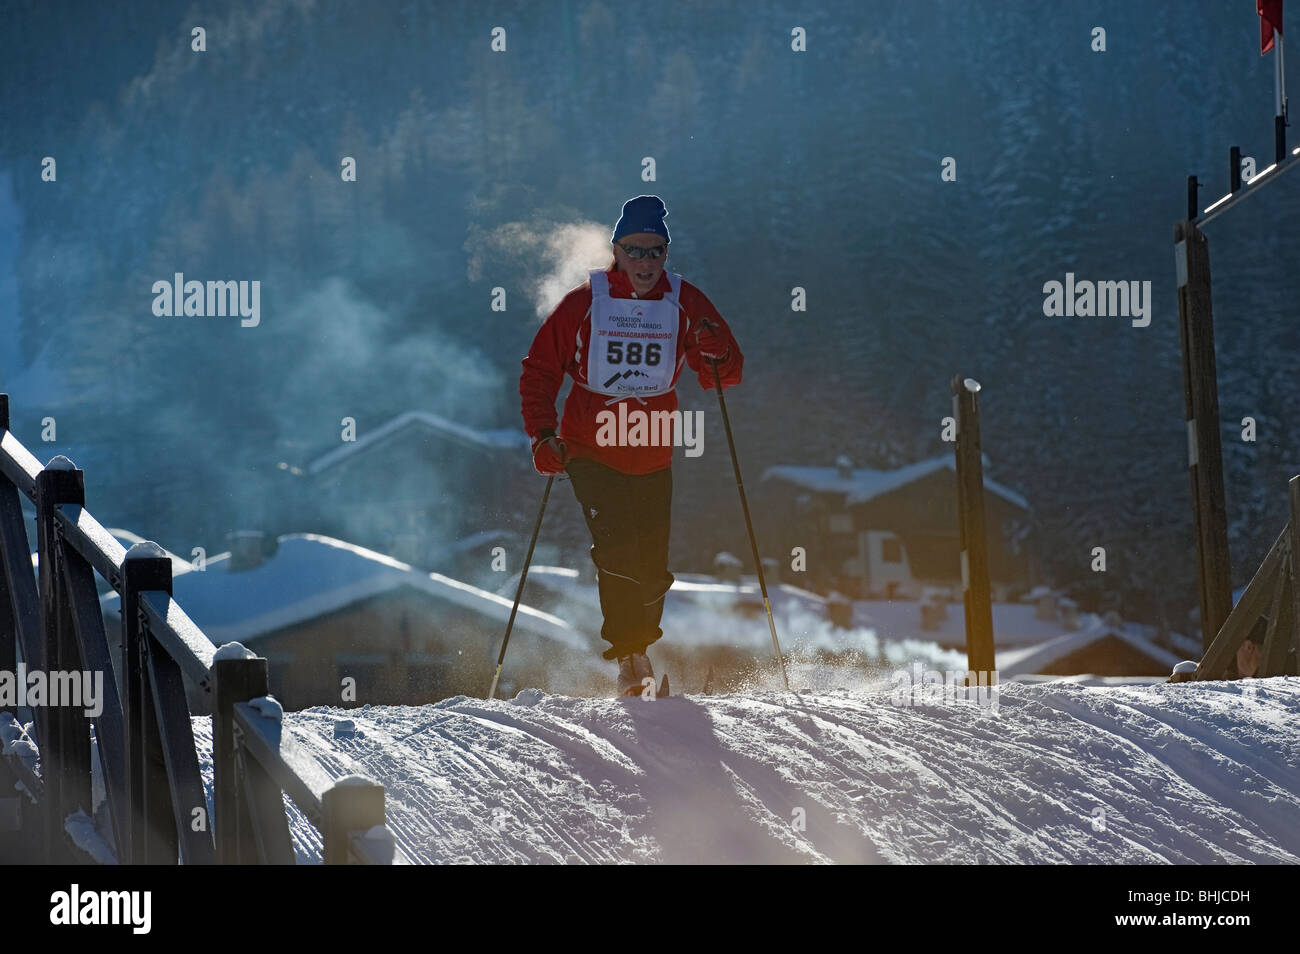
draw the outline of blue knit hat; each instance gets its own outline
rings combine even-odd
[[[616,241],[624,235],[640,233],[649,233],[662,236],[667,244],[670,240],[669,235],[664,219],[668,213],[663,202],[658,196],[648,195],[640,195],[624,203],[621,216],[613,232],[612,241]]]

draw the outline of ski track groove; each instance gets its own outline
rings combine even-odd
[[[285,714],[286,729],[331,775],[366,774],[388,788],[388,825],[401,852],[414,863],[709,863],[1165,863],[1300,862],[1300,749],[1295,745],[1300,679],[1281,677],[1251,685],[1081,687],[1071,683],[1001,685],[996,715],[967,700],[897,705],[887,689],[766,690],[719,696],[676,695],[660,700],[581,698],[533,693],[493,702],[461,696],[423,707],[322,708]],[[286,796],[295,858],[320,862],[320,836]],[[195,719],[205,787],[211,787],[210,719]],[[356,736],[333,738],[340,717],[356,722]],[[1102,808],[1105,826],[1094,831],[1092,810]],[[800,808],[807,824],[801,830],[792,822]]]
[[[926,820],[919,818],[914,810],[908,819],[908,823],[918,828],[933,832],[937,837],[955,829],[950,819],[964,809],[973,809],[982,820],[1004,828],[1009,822],[1005,815],[994,810],[982,798],[968,791],[966,797],[953,799],[941,812],[931,809],[926,812],[931,817]],[[898,759],[901,753],[884,745],[880,739],[870,736],[862,725],[851,725],[827,718],[823,713],[803,708],[780,707],[762,700],[752,700],[786,712],[799,712],[816,722],[830,725],[854,739],[869,741],[875,751],[884,751]],[[953,783],[954,779],[941,772],[925,756],[926,752],[914,752],[903,761],[914,768],[921,780],[931,782],[939,798],[964,790]],[[862,762],[840,762],[832,759],[830,764],[838,764],[849,777],[862,772]],[[943,748],[936,744],[935,749]],[[1025,831],[1032,836],[1033,832]]]
[[[1224,770],[1228,765],[1249,773],[1255,770],[1228,758],[1219,750],[1197,746],[1180,749],[1186,742],[1197,743],[1197,739],[1179,731],[1169,722],[1156,719],[1139,709],[1117,701],[1117,708],[1143,718],[1145,725],[1155,728],[1151,734],[1139,734],[1135,721],[1128,723],[1065,699],[1056,699],[1053,707],[1073,714],[1085,709],[1093,718],[1107,718],[1113,722],[1109,726],[1090,723],[1094,728],[1126,741],[1146,758],[1165,769],[1171,779],[1180,783],[1179,792],[1187,791],[1211,796],[1213,804],[1197,806],[1222,828],[1221,837],[1236,836],[1236,830],[1243,830],[1253,838],[1244,844],[1239,837],[1231,837],[1231,847],[1206,837],[1204,850],[1215,853],[1191,859],[1199,862],[1282,861],[1293,863],[1300,861],[1293,849],[1282,846],[1295,840],[1295,826],[1280,823],[1260,822],[1223,807],[1236,796],[1248,794],[1233,788],[1224,781]],[[1275,854],[1263,849],[1260,842],[1266,843],[1273,838]],[[1288,792],[1273,785],[1274,790],[1283,796]],[[1216,763],[1209,770],[1199,763]],[[1158,752],[1151,747],[1161,741]],[[1295,820],[1300,823],[1300,812]]]

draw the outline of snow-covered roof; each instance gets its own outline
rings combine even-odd
[[[882,640],[896,640],[908,638],[933,641],[942,646],[961,647],[965,645],[964,607],[960,602],[948,603],[946,617],[938,622],[934,630],[922,629],[920,603],[915,600],[855,600],[852,620],[853,626],[874,628]],[[1061,621],[1039,619],[1034,604],[995,602],[992,606],[993,626],[995,645],[1000,648],[1042,644],[1067,632]],[[1080,614],[1080,626],[1087,626],[1095,617],[1090,614]]]
[[[1047,666],[1109,636],[1113,636],[1154,661],[1167,666],[1170,670],[1184,658],[1157,645],[1136,632],[1133,627],[1125,625],[1112,626],[1093,615],[1088,625],[1075,632],[1067,633],[1042,644],[1004,652],[997,655],[997,666],[1000,677],[1009,677],[1022,674],[1039,673]]]
[[[846,476],[836,467],[781,465],[770,467],[763,474],[762,480],[779,480],[814,492],[844,494],[846,506],[860,505],[945,468],[955,472],[955,461],[952,455],[944,455],[892,470],[854,469]],[[1028,501],[1020,494],[986,477],[983,482],[986,489],[1025,510],[1029,509]]]
[[[529,440],[522,431],[507,429],[478,429],[454,422],[439,415],[423,411],[408,411],[393,418],[378,427],[364,432],[355,441],[347,442],[319,456],[308,464],[306,471],[314,475],[398,433],[409,426],[422,427],[442,437],[480,448],[492,450],[516,450],[529,447]]]
[[[731,645],[767,628],[757,621],[734,615],[737,607],[745,603],[757,605],[761,597],[756,578],[749,574],[737,582],[726,582],[704,574],[679,573],[667,596],[664,618],[665,642],[679,646]],[[948,603],[946,617],[932,629],[923,629],[920,601],[900,600],[854,600],[850,623],[853,633],[870,633],[872,645],[932,644],[961,651],[965,645],[964,609],[960,602]],[[1034,604],[995,602],[992,606],[994,637],[1000,663],[1004,651],[1043,646],[1105,624],[1097,614],[1078,613],[1079,631],[1066,630],[1061,619],[1041,620]],[[530,568],[527,586],[537,599],[581,628],[585,624],[599,629],[600,611],[596,585],[582,581],[574,569],[539,565]],[[811,633],[813,618],[826,619],[828,599],[783,582],[769,587],[772,608],[782,632],[800,625]],[[1132,638],[1150,646],[1150,627],[1125,621],[1120,628]],[[1194,641],[1174,632],[1170,636],[1175,652],[1194,653]],[[504,581],[500,592],[513,594],[519,575],[514,574]]]
[[[189,573],[175,579],[172,593],[186,612],[216,644],[237,641],[245,644],[269,633],[341,609],[359,601],[406,586],[499,622],[504,630],[513,601],[435,572],[427,573],[378,552],[320,534],[300,533],[279,536],[277,550],[259,565],[240,571],[230,571],[229,553],[208,558],[205,571]],[[589,644],[562,619],[521,604],[515,627],[584,651]],[[107,607],[118,602],[116,592],[103,599]]]

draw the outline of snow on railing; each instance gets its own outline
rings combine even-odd
[[[0,393],[0,573],[0,617],[14,620],[0,630],[0,672],[21,689],[0,697],[0,784],[26,791],[36,808],[44,860],[137,863],[294,863],[283,796],[287,794],[321,831],[325,863],[390,863],[401,858],[385,825],[384,787],[370,780],[334,777],[283,728],[281,707],[268,693],[266,660],[235,644],[218,649],[172,596],[172,559],[155,542],[139,542],[128,550],[85,509],[84,474],[65,456],[54,457],[44,468],[10,431],[8,395]],[[200,715],[213,714],[214,818],[210,819],[193,735],[189,699]],[[96,571],[121,597],[122,635],[109,644],[94,578]],[[92,763],[101,767],[110,829],[101,841],[93,840]],[[33,575],[22,497],[35,504],[38,545],[37,574]],[[73,705],[45,696],[82,685],[99,687]],[[35,742],[18,720],[19,708],[31,710]],[[45,688],[45,695],[28,698],[29,674]]]

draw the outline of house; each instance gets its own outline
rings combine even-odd
[[[426,572],[366,548],[319,534],[286,534],[267,544],[248,533],[237,537],[231,552],[208,558],[205,568],[173,577],[173,594],[183,609],[216,645],[238,641],[268,660],[272,693],[290,710],[318,705],[423,704],[457,694],[486,695],[513,601],[435,572]],[[555,673],[583,682],[578,673],[600,659],[589,640],[556,616],[521,604],[515,621],[508,664],[502,675],[501,694],[523,686],[572,690],[571,685],[556,686]],[[107,626],[120,627],[119,599],[115,592],[102,598]]]
[[[1154,636],[1152,628],[1121,621],[1111,612],[1104,617],[1086,615],[1087,625],[1039,644],[997,652],[996,663],[1001,679],[1013,679],[1031,675],[1062,676],[1085,674],[1100,677],[1168,677],[1176,665],[1185,659],[1199,657],[1199,649],[1194,640],[1179,634],[1167,634],[1162,647]]]
[[[768,468],[761,481],[762,504],[758,510],[766,516],[765,533],[780,541],[781,553],[803,546],[807,561],[807,573],[785,572],[787,578],[820,591],[839,590],[858,597],[919,599],[927,589],[936,587],[960,593],[962,585],[955,462],[951,454],[891,470],[856,469],[848,458],[840,456],[834,467],[778,466]],[[1029,551],[1030,505],[1020,494],[986,477],[984,481],[990,576],[994,600],[1007,599],[1032,583],[1036,572]]]

